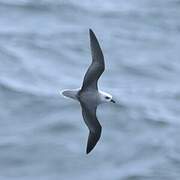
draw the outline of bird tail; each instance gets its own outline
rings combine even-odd
[[[65,97],[69,97],[67,98],[75,99],[76,101],[77,97],[78,90],[64,90],[60,93]]]

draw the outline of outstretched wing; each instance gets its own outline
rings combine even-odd
[[[90,109],[88,107],[86,104],[81,102],[81,105],[83,118],[86,124],[89,129],[89,135],[87,145],[86,153],[88,154],[95,146],[100,138],[101,134],[102,127],[101,126],[96,116],[96,111],[97,107],[94,107]]]
[[[89,88],[94,89],[98,89],[97,83],[99,78],[104,71],[105,70],[105,66],[103,54],[101,48],[95,35],[93,31],[90,28],[89,32],[90,36],[90,43],[92,58],[92,62],[86,73],[84,78],[82,87],[81,89],[82,91],[87,89]]]

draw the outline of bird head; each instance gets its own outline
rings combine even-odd
[[[101,99],[105,104],[105,102],[109,102],[116,103],[113,99],[112,95],[109,94],[101,91]]]

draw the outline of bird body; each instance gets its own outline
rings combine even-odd
[[[97,39],[93,31],[90,28],[89,32],[90,36],[90,43],[92,58],[92,62],[87,71],[84,77],[82,87],[79,89],[69,90],[65,90],[61,93],[66,97],[71,98],[75,100],[80,101],[79,102],[81,106],[83,119],[84,119],[85,123],[89,129],[89,134],[86,152],[88,154],[94,148],[98,141],[101,135],[102,128],[96,116],[96,111],[99,104],[107,102],[111,102],[115,103],[115,101],[113,100],[111,95],[102,91],[98,90],[98,80],[102,73],[104,72],[105,68],[104,57],[101,49]]]
[[[61,94],[65,97],[73,99],[78,101],[81,100],[82,102],[86,102],[99,105],[100,104],[109,102],[108,99],[112,100],[112,96],[109,94],[100,90],[98,91],[91,91],[83,92],[85,91],[80,91],[80,89],[76,89],[72,90],[63,90],[63,92]],[[106,98],[108,97],[108,98],[107,100]],[[91,97],[90,99],[88,98]]]

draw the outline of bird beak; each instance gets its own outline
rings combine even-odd
[[[116,103],[112,98],[111,101],[112,103]]]

